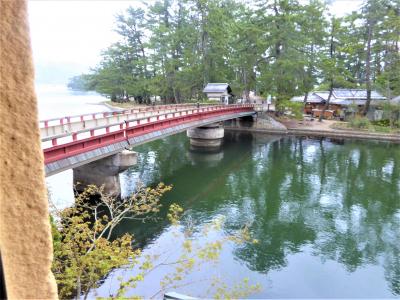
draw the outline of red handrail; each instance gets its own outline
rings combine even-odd
[[[161,105],[141,107],[115,111],[103,111],[95,113],[91,113],[65,116],[61,117],[40,120],[39,123],[43,123],[45,128],[48,127],[49,122],[54,121],[59,121],[59,124],[66,124],[70,123],[70,118],[79,118],[82,122],[85,116],[92,116],[92,119],[97,119],[100,114],[102,118],[109,116],[121,114],[133,113],[138,112],[143,112],[157,110],[169,109],[174,108],[195,107],[195,104],[175,104],[173,105]],[[208,106],[212,106],[214,104],[207,104]]]
[[[147,123],[140,123],[140,120],[133,120],[137,123],[132,125],[133,121],[126,121],[123,123],[113,124],[102,126],[101,130],[105,128],[106,132],[96,135],[95,128],[88,129],[80,132],[79,133],[89,132],[91,135],[80,140],[77,133],[71,133],[72,141],[62,144],[57,143],[59,138],[64,138],[65,136],[52,138],[52,147],[43,150],[46,164],[57,161],[61,159],[73,156],[116,143],[128,140],[135,137],[181,124],[205,119],[216,116],[253,110],[253,105],[249,104],[244,104],[240,105],[236,105],[200,108],[194,108],[191,114],[184,114],[181,112],[174,112],[170,118],[166,117],[163,119],[158,118],[154,121],[147,117],[141,119],[147,119]],[[117,130],[111,131],[111,127],[115,127],[118,126]],[[165,113],[164,116],[170,115],[172,113]]]

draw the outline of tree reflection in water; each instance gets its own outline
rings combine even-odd
[[[165,207],[174,202],[180,204],[191,217],[191,221],[198,227],[220,214],[224,214],[227,218],[224,229],[228,234],[248,223],[254,238],[260,240],[258,244],[245,244],[235,249],[233,254],[251,270],[264,274],[285,268],[288,264],[288,255],[299,253],[306,248],[312,256],[317,257],[323,262],[330,260],[340,263],[349,274],[367,265],[379,265],[383,267],[388,284],[392,294],[400,296],[400,145],[370,142],[270,136],[263,134],[227,133],[220,154],[213,152],[209,162],[199,153],[190,153],[188,141],[183,134],[138,147],[139,164],[123,174],[126,194],[133,189],[138,178],[148,185],[160,181],[174,185],[173,191],[164,199]],[[121,225],[120,232],[129,231],[134,233],[140,247],[156,241],[168,225],[165,221],[143,225],[131,223]],[[161,211],[160,218],[164,217],[166,211]]]

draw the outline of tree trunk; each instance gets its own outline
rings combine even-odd
[[[331,80],[329,93],[328,98],[322,111],[319,117],[319,122],[322,122],[323,115],[324,115],[326,110],[328,109],[330,101],[333,91],[333,80]]]
[[[370,19],[368,19],[368,26],[367,45],[366,66],[366,80],[367,98],[363,111],[363,115],[365,116],[368,112],[370,106],[371,98],[371,50],[372,30],[373,25]]]
[[[180,102],[180,94],[179,92],[176,88],[176,87],[173,88],[174,100],[175,104],[181,103]]]
[[[112,93],[110,98],[112,102],[117,102],[117,97],[115,93]]]
[[[307,74],[308,78],[306,80],[306,88],[307,90],[304,96],[303,103],[305,108],[308,98],[310,90],[312,90],[313,86],[312,81],[313,81],[312,79],[314,64],[314,44],[312,44],[311,47],[311,56],[308,70]]]
[[[309,92],[307,91],[304,96],[303,102],[304,106],[304,108],[306,104],[308,99]]]
[[[80,275],[78,275],[77,280],[77,285],[76,298],[77,300],[80,299],[81,293],[81,284]]]
[[[250,101],[249,92],[248,83],[247,72],[244,67],[243,70],[243,82],[245,89],[244,88],[245,99],[248,104]]]
[[[319,122],[321,122],[326,110],[328,109],[331,97],[333,92],[334,82],[334,75],[332,74],[330,74],[330,86],[328,98],[322,111],[319,117]],[[332,60],[334,57],[334,44],[335,24],[335,20],[333,17],[332,22],[332,24],[330,40],[330,59]]]
[[[276,89],[277,89],[276,94],[276,104],[280,103],[285,97],[285,90],[286,84],[287,83],[282,80],[284,78],[283,73],[284,71],[282,67],[279,67],[280,61],[282,54],[284,51],[284,44],[282,40],[281,39],[277,41],[276,40],[274,47],[274,55],[275,53],[276,60],[275,64],[278,64],[278,72],[279,72],[277,84]],[[275,17],[279,19],[281,15],[279,12],[278,8],[278,4],[276,0],[275,0],[273,6],[274,13]],[[275,26],[278,32],[282,29],[278,21],[275,21]]]
[[[200,47],[201,59],[203,67],[203,86],[207,86],[205,85],[209,82],[210,74],[210,69],[208,55],[208,32],[206,26],[207,26],[208,18],[206,10],[208,8],[201,2],[203,1],[197,1],[197,8],[200,12],[201,18],[201,34]]]

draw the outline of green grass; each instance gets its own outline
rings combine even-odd
[[[397,129],[393,129],[389,127],[385,126],[372,125],[373,131],[377,132],[388,133],[394,133],[399,130]]]
[[[366,123],[362,122],[361,121],[362,124],[360,128],[358,124],[355,126],[350,122],[342,122],[340,123],[336,123],[331,126],[331,128],[335,129],[344,130],[351,130],[369,132],[384,133],[391,134],[396,133],[400,133],[400,129],[398,128],[392,128],[388,126],[384,126],[374,125],[369,122],[367,126],[363,125]]]

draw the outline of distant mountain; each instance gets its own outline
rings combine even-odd
[[[46,64],[37,63],[35,66],[35,84],[60,84],[67,85],[69,79],[77,75],[88,72],[88,68],[85,66],[77,64],[58,63]]]

